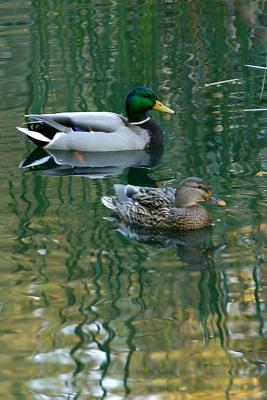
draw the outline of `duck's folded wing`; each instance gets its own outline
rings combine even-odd
[[[68,133],[73,132],[73,129],[70,127],[64,125],[52,119],[45,115],[34,114],[30,114],[25,116],[27,119],[36,121],[38,122],[36,123],[41,122],[53,128],[57,131],[59,132]]]
[[[176,189],[170,188],[151,188],[139,187],[137,191],[131,195],[133,200],[139,204],[152,209],[157,209],[161,207],[171,207],[175,206],[175,199]]]
[[[65,126],[71,128],[75,131],[80,131],[87,132],[85,131],[104,132],[109,133],[117,131],[124,127],[129,125],[126,118],[118,114],[110,112],[66,112],[68,113],[42,114],[47,118],[55,122]]]
[[[127,202],[119,205],[116,210],[120,217],[124,220],[130,223],[135,224],[141,224],[146,223],[150,220],[153,219],[153,210],[150,210],[149,208],[139,204],[133,204],[129,202]]]

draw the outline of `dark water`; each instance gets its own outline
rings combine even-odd
[[[0,5],[0,43],[1,131],[0,152],[1,174],[1,275],[0,308],[1,314],[0,397],[4,399],[138,399],[160,400],[219,399],[267,399],[267,247],[266,189],[267,177],[267,112],[243,111],[252,108],[266,108],[266,88],[262,87],[264,70],[246,68],[245,64],[266,65],[266,35],[267,7],[265,1],[108,1],[51,1],[1,0]],[[36,148],[14,129],[22,124],[24,113],[89,110],[124,112],[124,97],[131,88],[140,84],[152,87],[163,102],[178,110],[175,116],[152,114],[166,131],[164,153],[149,156],[141,153],[107,158],[78,158],[70,154],[30,154]],[[226,209],[209,207],[215,221],[214,229],[176,237],[150,237],[145,233],[129,232],[102,218],[111,215],[100,203],[101,196],[112,193],[112,185],[117,182],[156,186],[165,183],[175,186],[183,177],[197,175],[208,181],[216,193],[227,201]],[[217,86],[205,84],[229,79],[237,80]],[[24,159],[32,168],[18,168]]]

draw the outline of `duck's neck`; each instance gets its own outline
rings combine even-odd
[[[129,120],[130,124],[135,125],[142,125],[142,124],[147,122],[151,119],[150,118],[148,115],[146,118],[140,121],[136,121],[134,122],[130,121]]]
[[[129,123],[140,123],[145,122],[149,120],[149,117],[147,113],[142,111],[135,112],[137,111],[132,112],[128,107],[126,107],[126,111]]]

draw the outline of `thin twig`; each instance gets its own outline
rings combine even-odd
[[[262,97],[264,89],[266,76],[267,66],[267,54],[266,56],[266,60],[265,65],[266,63],[266,68],[264,72],[264,75],[262,84],[260,96],[260,101],[262,98]]]
[[[240,78],[234,78],[236,79],[232,79],[220,81],[206,84],[205,83],[205,87],[213,86],[214,85],[218,85],[226,83],[232,83],[230,82],[240,81]]]
[[[239,111],[243,112],[241,111],[246,112],[254,112],[267,111],[267,108],[253,108],[255,109],[251,108],[253,109],[242,109]]]
[[[249,65],[244,65],[251,68],[261,69],[266,70],[267,68],[267,66],[263,67],[263,66]]]

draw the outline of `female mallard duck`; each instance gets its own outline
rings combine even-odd
[[[131,91],[126,98],[126,113],[128,118],[118,114],[110,112],[68,112],[53,114],[46,114],[38,115],[34,114],[25,116],[30,120],[36,120],[36,122],[27,122],[27,127],[17,129],[25,134],[37,145],[47,149],[88,151],[92,152],[134,150],[153,148],[162,145],[163,134],[159,125],[151,119],[147,114],[149,110],[154,109],[159,111],[173,114],[175,112],[162,104],[151,89],[144,87],[138,87]]]
[[[209,190],[206,182],[199,178],[195,177],[191,177],[182,181],[179,187],[176,189],[168,187],[156,188],[146,188],[120,184],[114,185],[116,196],[108,197],[106,196],[102,197],[102,201],[105,206],[113,210],[125,221],[131,224],[141,225],[148,228],[186,230],[203,228],[212,224],[212,219],[205,208],[200,205],[199,202],[209,200],[217,205],[224,206],[225,202],[215,197]]]

